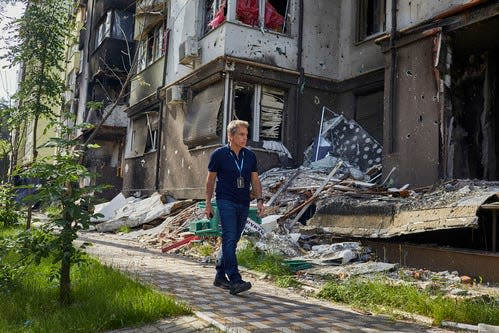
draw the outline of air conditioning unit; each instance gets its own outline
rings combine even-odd
[[[197,38],[192,36],[188,36],[186,40],[181,43],[179,47],[179,63],[185,65],[191,64],[199,55],[199,44]]]
[[[175,85],[168,87],[166,90],[166,101],[168,105],[174,105],[183,103],[185,100],[185,96],[183,87],[179,85]]]

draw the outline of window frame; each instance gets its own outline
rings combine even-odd
[[[283,136],[284,114],[286,106],[286,90],[280,88],[267,85],[251,83],[239,80],[231,80],[229,98],[229,115],[228,120],[237,119],[235,107],[236,87],[239,84],[253,87],[253,96],[252,100],[253,108],[251,112],[251,121],[246,120],[250,123],[250,140],[254,142],[269,141],[283,142]],[[263,92],[266,88],[271,91],[278,91],[282,92],[282,108],[280,112],[280,123],[279,138],[271,138],[267,137],[263,138],[261,121],[262,115],[262,104]]]
[[[169,35],[169,29],[167,29],[167,23],[166,19],[155,25],[144,35],[145,37],[140,39],[138,43],[138,53],[137,72],[143,71],[153,63],[162,57],[167,56]]]
[[[225,3],[226,9],[225,21],[235,22],[236,23],[245,25],[264,31],[284,34],[289,36],[291,32],[290,25],[291,20],[288,17],[290,12],[291,4],[291,0],[282,0],[287,2],[286,3],[285,11],[283,15],[279,13],[283,18],[282,28],[280,30],[272,29],[266,26],[265,22],[266,10],[266,0],[256,0],[258,3],[258,15],[257,24],[252,25],[252,24],[245,23],[237,18],[237,4],[239,0],[227,0],[226,5]],[[203,21],[203,35],[207,34],[216,28],[209,28],[208,23],[215,18],[216,14],[224,3],[224,0],[205,0],[203,8],[204,17]],[[207,5],[210,1],[211,5]]]
[[[386,0],[357,0],[356,3],[356,32],[355,39],[356,43],[361,43],[364,41],[369,40],[386,32]],[[376,24],[379,26],[378,30],[372,32],[368,31],[368,19],[369,17],[374,21],[377,15],[377,20]],[[374,2],[375,1],[378,3],[377,13],[373,8],[373,12],[369,13],[368,11],[370,2]]]
[[[137,158],[152,153],[156,153],[159,147],[159,109],[159,105],[149,108],[145,111],[129,119],[129,123],[127,133],[127,139],[125,153],[125,158]],[[151,119],[150,114],[154,114],[156,119]]]

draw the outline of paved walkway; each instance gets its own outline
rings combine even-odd
[[[97,257],[104,263],[127,272],[141,281],[153,284],[162,291],[172,295],[190,305],[196,316],[161,321],[145,327],[116,330],[112,332],[212,332],[221,331],[242,333],[247,332],[410,332],[451,332],[446,330],[409,323],[394,321],[384,317],[360,314],[343,307],[312,298],[304,297],[255,278],[242,275],[254,285],[250,291],[232,297],[227,291],[212,286],[215,267],[180,258],[174,255],[162,254],[159,250],[147,248],[136,242],[124,240],[114,234],[85,233],[80,236],[80,240],[92,242],[93,246],[87,248],[87,252]]]

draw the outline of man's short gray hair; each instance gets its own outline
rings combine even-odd
[[[249,128],[249,123],[246,121],[237,119],[235,120],[230,121],[227,127],[227,133],[232,136],[236,134],[237,130],[238,127],[242,127]]]

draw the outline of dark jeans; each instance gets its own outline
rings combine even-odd
[[[218,260],[216,268],[218,277],[222,277],[227,276],[231,284],[240,282],[242,280],[238,268],[236,253],[236,247],[245,226],[249,211],[249,206],[238,204],[228,200],[217,200],[217,207],[221,222],[222,236],[222,252],[221,259]]]

